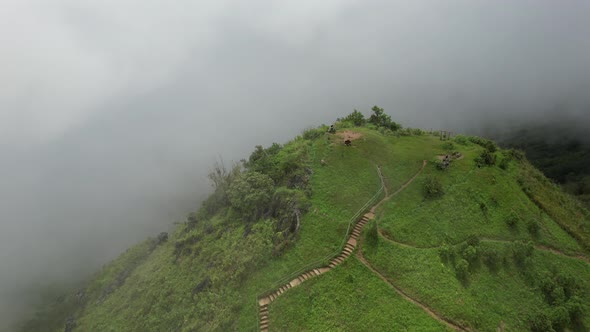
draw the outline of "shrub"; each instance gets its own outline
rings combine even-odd
[[[491,153],[492,153],[496,152],[498,148],[496,144],[492,141],[491,140],[487,140],[485,143],[484,147],[487,148],[485,149]]]
[[[532,332],[555,332],[555,331],[552,326],[552,322],[550,318],[544,313],[538,313],[530,319],[529,320],[530,328]]]
[[[483,138],[476,136],[470,136],[469,135],[468,140],[485,148],[488,152],[493,153],[497,151],[497,147],[496,145],[493,141]]]
[[[558,306],[552,310],[551,314],[552,328],[558,331],[563,331],[570,323],[570,316],[566,307],[564,306]]]
[[[483,262],[490,270],[495,271],[497,270],[501,262],[501,257],[500,253],[494,248],[492,247],[485,249],[482,253],[482,258]]]
[[[463,135],[458,135],[453,138],[453,140],[457,143],[463,145],[467,145],[468,143],[469,142],[467,137]]]
[[[511,228],[516,228],[517,225],[520,218],[516,212],[512,210],[508,217],[505,220],[506,224]]]
[[[435,177],[430,175],[425,178],[425,180],[423,186],[423,192],[425,197],[428,198],[434,198],[439,197],[444,193],[441,182]]]
[[[249,170],[270,175],[272,178],[276,172],[276,168],[277,164],[275,156],[283,149],[283,146],[277,143],[273,143],[270,147],[266,148],[266,149],[259,145],[256,146],[254,151],[250,155],[248,160],[243,162],[244,167]]]
[[[520,266],[524,266],[528,258],[532,255],[534,248],[532,242],[514,241],[512,244],[512,253],[515,263]]]
[[[438,170],[440,170],[444,171],[448,169],[448,168],[443,161],[437,158],[433,161],[433,162],[435,166]]]
[[[454,144],[451,142],[446,142],[441,145],[442,149],[449,153],[453,151],[455,148]]]
[[[454,256],[454,249],[445,243],[439,249],[439,255],[442,261],[446,263],[452,260]]]
[[[484,215],[485,216],[487,216],[488,212],[488,208],[485,202],[480,202],[479,205],[480,209]]]
[[[539,221],[535,219],[531,219],[527,221],[527,229],[531,235],[538,235],[539,231],[541,226]]]
[[[391,129],[384,127],[379,127],[378,131],[385,136],[392,136],[394,133]]]
[[[412,135],[419,136],[425,135],[426,132],[421,129],[417,128],[412,128],[410,129],[412,134]]]
[[[338,121],[335,126],[336,127],[340,129],[352,128],[355,127],[354,123],[353,123],[349,121]]]
[[[372,109],[373,114],[369,118],[368,122],[378,127],[384,127],[394,131],[400,130],[402,126],[392,121],[390,116],[384,113],[384,109],[377,107],[379,106],[374,106]]]
[[[504,159],[503,157],[499,163],[499,167],[504,170],[508,169],[509,163],[509,162],[508,158],[504,157]]]
[[[478,167],[487,166],[491,166],[495,164],[496,162],[496,158],[495,154],[492,153],[487,150],[484,150],[475,160],[476,164]]]
[[[325,133],[327,129],[323,127],[318,127],[320,128],[309,128],[304,130],[302,134],[302,137],[307,140],[313,140],[323,136]]]
[[[228,190],[228,194],[230,203],[233,208],[240,213],[243,218],[247,221],[255,220],[260,217],[265,210],[268,210],[274,189],[274,181],[267,175],[252,171],[244,173],[232,182]]]
[[[462,281],[466,281],[469,273],[469,263],[468,261],[464,259],[460,259],[456,265],[455,267],[456,271],[457,278]]]
[[[357,110],[355,109],[352,113],[346,116],[342,121],[350,122],[351,123],[355,126],[359,127],[365,124],[366,120],[363,114]]]
[[[477,246],[480,244],[480,240],[478,236],[474,235],[472,235],[468,237],[467,241],[466,241],[468,245],[476,247]]]
[[[521,161],[525,159],[525,153],[521,150],[515,149],[511,149],[507,151],[507,154],[512,158]]]
[[[472,264],[477,261],[478,257],[478,253],[477,249],[473,246],[469,245],[463,251],[463,256],[468,262]]]

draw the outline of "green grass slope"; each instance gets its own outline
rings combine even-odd
[[[372,126],[349,128],[350,124],[340,123],[337,134],[326,134],[326,127],[308,130],[287,144],[257,149],[243,167],[218,173],[215,193],[166,239],[151,239],[134,247],[103,268],[83,289],[76,290],[44,309],[37,318],[24,325],[23,330],[72,331],[208,331],[257,330],[257,296],[294,271],[339,250],[352,216],[376,193],[381,183],[375,167],[380,164],[389,193],[397,189],[418,172],[424,159],[430,161],[420,176],[410,185],[379,208],[377,215],[378,240],[362,246],[367,263],[390,281],[390,285],[353,257],[334,270],[290,290],[270,305],[271,330],[384,330],[441,331],[449,328],[397,293],[393,285],[443,318],[467,328],[489,332],[504,325],[507,330],[528,330],[532,328],[583,329],[590,326],[587,304],[590,300],[590,264],[583,258],[588,256],[589,213],[550,183],[515,152],[496,151],[497,165],[477,167],[476,160],[486,148],[485,142],[460,138],[444,142],[435,136],[416,130],[376,128]],[[435,167],[435,156],[458,150],[463,156],[444,171]],[[441,183],[444,195],[425,199],[424,185],[434,177]],[[350,135],[357,137],[349,148],[341,142]]]

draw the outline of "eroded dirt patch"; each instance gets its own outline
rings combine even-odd
[[[362,134],[358,132],[355,132],[346,130],[346,131],[339,132],[336,134],[337,136],[342,138],[345,140],[349,140],[353,141],[362,137]]]

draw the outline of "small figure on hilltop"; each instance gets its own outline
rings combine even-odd
[[[328,134],[329,133],[333,134],[336,133],[336,130],[333,124],[332,124],[328,130]]]

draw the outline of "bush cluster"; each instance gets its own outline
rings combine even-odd
[[[439,179],[431,175],[430,175],[425,178],[423,185],[423,193],[425,197],[426,198],[431,199],[429,198],[434,198],[442,196],[444,193],[442,185]]]
[[[372,109],[372,113],[368,120],[368,122],[374,125],[379,128],[380,127],[386,128],[395,131],[399,130],[403,127],[397,123],[391,120],[391,118],[389,115],[385,114],[383,109],[375,105]]]
[[[562,274],[554,271],[555,272],[545,272],[539,279],[539,289],[543,294],[546,302],[550,308],[533,316],[529,320],[530,327],[532,331],[562,331],[575,326],[580,326],[587,308],[580,294],[580,288],[579,283],[574,277]]]

